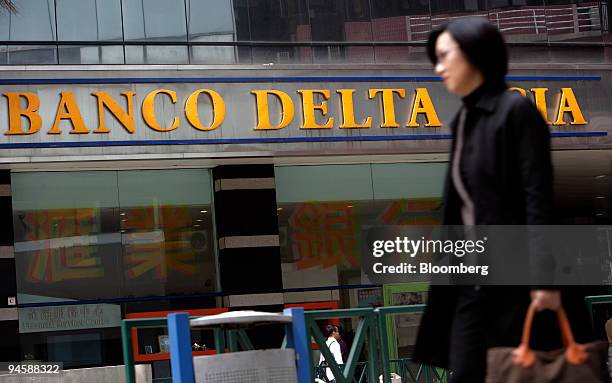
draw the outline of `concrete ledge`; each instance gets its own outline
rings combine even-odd
[[[0,383],[70,383],[125,383],[125,370],[123,365],[113,366],[67,370],[63,371],[60,375],[54,377],[26,376],[0,375]],[[136,368],[136,383],[152,383],[152,369],[150,364],[139,364],[135,366]],[[2,375],[7,372],[0,372]]]

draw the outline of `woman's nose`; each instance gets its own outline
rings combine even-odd
[[[442,63],[438,62],[435,66],[435,72],[436,74],[441,76],[444,71],[444,67]]]

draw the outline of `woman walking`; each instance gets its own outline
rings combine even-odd
[[[480,17],[467,17],[454,20],[432,32],[427,45],[428,54],[447,90],[462,98],[462,105],[451,125],[453,136],[450,161],[444,193],[443,225],[541,225],[551,223],[553,211],[552,169],[548,126],[532,102],[518,93],[509,91],[504,79],[508,69],[508,56],[502,34],[487,20]],[[560,305],[560,292],[556,290],[531,290],[523,286],[432,286],[427,307],[420,327],[414,359],[423,363],[448,368],[451,383],[480,383],[485,381],[487,348],[493,346],[516,346],[519,342],[523,320],[531,298],[538,310],[557,309]]]

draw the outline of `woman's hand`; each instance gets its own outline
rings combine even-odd
[[[533,304],[537,312],[548,309],[556,311],[561,307],[561,295],[559,290],[533,290],[531,293],[532,306]]]

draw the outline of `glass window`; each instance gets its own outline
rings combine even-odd
[[[192,46],[190,49],[190,64],[235,64],[239,63],[237,47],[229,46]]]
[[[188,46],[125,46],[125,60],[127,64],[189,64]]]
[[[26,65],[31,64],[35,65],[40,64],[57,64],[57,51],[55,47],[45,46],[25,45],[27,46],[12,45],[8,46],[7,60],[9,65]]]
[[[123,36],[121,21],[121,6],[119,0],[56,0],[57,11],[58,39],[61,41],[72,41],[76,40],[85,41],[110,40],[122,40]]]
[[[313,41],[344,41],[345,37],[344,32],[344,24],[346,19],[345,10],[345,0],[309,0],[309,10],[311,30],[311,36]]]
[[[146,171],[123,171],[118,173],[118,179],[125,288],[124,294],[134,296],[184,294],[193,294],[214,291],[216,286],[215,273],[216,267],[213,247],[211,179],[208,170],[188,170]]]
[[[34,45],[9,45],[8,47],[7,60],[10,65],[28,65],[51,64],[57,64],[57,49],[54,47]]]
[[[40,303],[69,300],[104,299],[132,296],[195,294],[215,291],[217,286],[213,238],[211,180],[209,170],[142,171],[51,172],[17,173],[12,175],[13,204],[18,298],[20,303]]]
[[[250,35],[249,16],[249,10],[247,0],[233,0],[233,11],[235,23],[236,36],[236,40],[241,41],[250,41],[251,39]]]
[[[251,30],[251,40],[256,41],[305,41],[304,36],[297,36],[308,24],[308,13],[305,0],[249,0],[249,14]]]
[[[447,163],[401,163],[397,164],[372,164],[308,166],[284,166],[275,168],[275,180],[276,184],[283,279],[283,285],[285,289],[344,285],[366,283],[361,276],[362,233],[370,226],[381,225],[439,224],[441,196]],[[339,300],[331,295],[325,298],[312,292],[313,300],[316,295],[318,300]],[[356,306],[345,302],[342,307]]]
[[[447,163],[442,162],[438,163],[410,163],[388,164],[372,164],[372,181],[374,197],[374,210],[378,212],[375,222],[380,225],[403,225],[412,224],[431,225],[440,223],[440,208],[443,189],[443,183],[446,175]]]
[[[346,46],[339,46],[331,45],[329,46],[317,46],[311,49],[314,54],[314,63],[318,64],[322,64],[341,63],[345,61]]]
[[[21,0],[16,3],[17,12],[9,15],[9,40],[18,41],[52,41],[56,40],[55,20],[55,9],[54,0]]]
[[[119,297],[121,282],[117,255],[121,250],[121,237],[118,231],[116,172],[49,172],[17,173],[12,175],[13,210],[18,299],[20,303],[28,303],[72,299],[94,299]]]
[[[123,46],[59,46],[59,64],[124,64]]]
[[[531,0],[527,1],[523,0],[516,1],[500,0],[494,0],[489,3],[490,8],[489,13],[489,18],[499,29],[504,35],[507,41],[546,41],[547,37],[546,22],[546,14],[543,0],[537,1]]]
[[[549,41],[571,40],[590,41],[602,41],[601,28],[602,23],[600,15],[600,7],[598,2],[586,2],[570,0],[560,0],[550,1],[545,1],[546,7],[546,27]]]
[[[353,165],[299,166],[275,167],[275,179],[279,212],[279,230],[281,238],[281,253],[284,288],[294,288],[347,285],[350,278],[360,278],[361,228],[371,208],[371,203],[373,198],[370,166],[366,164]]]
[[[273,63],[281,64],[296,63],[303,63],[302,58],[300,55],[300,49],[295,47],[252,47],[253,63],[257,64],[262,63],[262,64]]]
[[[70,368],[92,365],[100,365],[103,363],[102,354],[101,334],[97,332],[60,335],[51,335],[47,336],[47,350],[49,360],[65,361],[65,367]]]
[[[123,0],[122,4],[123,8],[123,16],[124,34],[126,40],[147,40],[186,41],[187,36],[185,6],[184,0]]]
[[[429,15],[429,0],[371,0],[370,2],[372,9],[373,18],[386,18],[399,16],[422,15]]]
[[[0,40],[9,40],[10,22],[10,12],[4,8],[0,7]]]
[[[466,0],[462,1],[450,0],[430,0],[432,19],[432,27],[434,28],[442,24],[447,21],[452,17],[472,15],[488,17],[486,0]]]
[[[115,327],[102,328],[92,325],[86,329],[66,329],[72,323],[99,323],[106,312],[99,313],[99,305],[77,305],[18,309],[20,316],[20,324],[24,314],[29,316],[25,323],[39,324],[41,329],[24,332],[20,330],[19,340],[20,340],[21,357],[23,361],[39,361],[62,362],[65,368],[76,368],[93,367],[105,365],[112,366],[123,363],[121,347],[121,332],[120,327],[121,317],[117,318]],[[64,319],[50,320],[44,320],[45,316],[48,318],[53,315],[73,318],[72,322]],[[52,324],[62,324],[64,328],[52,328]],[[90,312],[84,315],[84,309]]]
[[[0,65],[8,64],[8,46],[2,45],[0,45]]]
[[[236,28],[233,9],[231,0],[187,0],[188,27],[189,37],[189,41],[234,41],[236,36]]]
[[[373,16],[372,25],[374,41],[425,41],[431,29],[431,20],[428,1],[420,0],[415,1],[395,0],[372,0],[372,10]],[[393,57],[399,55],[399,57],[406,57],[408,53],[408,49],[401,47],[377,47],[376,51],[377,58],[386,56]],[[400,61],[406,61],[405,58]]]

